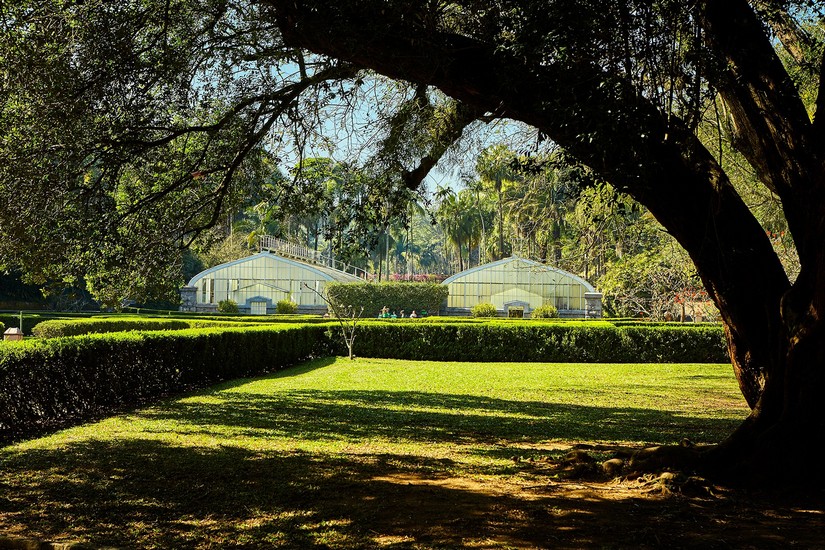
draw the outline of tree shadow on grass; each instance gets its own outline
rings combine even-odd
[[[574,440],[677,442],[686,436],[701,444],[717,441],[736,427],[741,420],[701,418],[665,411],[627,407],[599,407],[530,401],[515,401],[466,395],[360,390],[332,391],[300,390],[265,394],[230,392],[213,392],[204,401],[196,398],[175,401],[161,408],[144,411],[138,415],[159,421],[162,430],[170,420],[183,432],[219,430],[223,434],[239,436],[265,435],[314,440],[361,440],[369,438],[386,438],[421,443],[488,444],[492,442],[511,441],[534,443],[551,439]]]
[[[580,484],[575,495],[550,479],[534,488],[433,475],[425,472],[439,466],[439,460],[418,456],[383,454],[341,457],[321,454],[260,452],[225,446],[214,448],[177,447],[153,440],[87,441],[56,449],[5,452],[0,477],[0,532],[50,539],[84,540],[93,544],[135,548],[277,547],[282,548],[501,548],[657,548],[665,545],[677,548],[783,547],[794,543],[807,548],[821,542],[822,516],[821,511],[771,507],[729,499],[653,499],[608,496]]]

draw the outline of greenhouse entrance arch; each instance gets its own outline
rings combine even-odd
[[[601,317],[601,296],[590,283],[571,273],[530,260],[518,257],[511,257],[474,267],[451,276],[441,284],[448,285],[449,293],[447,307],[447,314],[460,315],[469,314],[471,308],[480,303],[493,303],[500,315],[509,316],[512,309],[514,318],[519,316],[516,312],[521,310],[523,317],[529,317],[533,310],[544,304],[551,304],[556,307],[561,317]]]

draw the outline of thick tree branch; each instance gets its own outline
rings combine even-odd
[[[706,36],[713,50],[720,53],[726,68],[717,75],[711,74],[732,116],[736,129],[735,143],[757,172],[758,178],[782,199],[786,217],[801,255],[811,248],[810,241],[814,237],[807,234],[804,228],[810,227],[809,219],[811,194],[821,192],[819,188],[825,183],[812,176],[819,168],[806,163],[811,157],[812,131],[810,118],[795,86],[765,33],[758,18],[746,0],[709,0],[705,5],[703,20]]]
[[[801,65],[806,63],[806,52],[812,50],[815,46],[815,42],[809,33],[798,24],[788,12],[786,2],[774,0],[750,0],[751,4],[767,21],[776,37],[785,49],[789,53],[796,63]]]
[[[455,105],[455,111],[448,121],[445,128],[436,138],[435,142],[426,155],[421,158],[417,166],[411,170],[405,170],[402,174],[402,179],[406,187],[411,190],[417,190],[424,179],[435,166],[451,145],[460,139],[465,128],[482,116],[483,112],[469,105],[460,102]]]
[[[813,123],[814,129],[814,147],[825,156],[825,55],[823,55],[820,65],[818,84],[818,93],[816,101],[814,119]]]
[[[705,35],[713,50],[720,53],[727,67],[718,75],[709,75],[719,89],[733,116],[743,153],[766,185],[784,199],[788,198],[792,187],[809,185],[808,181],[791,181],[788,175],[800,172],[795,160],[806,145],[804,141],[809,132],[810,119],[796,88],[764,32],[760,21],[745,0],[727,0],[723,1],[708,1],[703,16]]]

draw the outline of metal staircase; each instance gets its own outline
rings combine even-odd
[[[279,238],[267,235],[258,235],[258,249],[261,251],[269,251],[274,253],[283,257],[294,259],[307,263],[336,269],[343,272],[352,274],[363,279],[367,280],[372,278],[372,274],[360,268],[345,263],[302,245],[295,244]]]

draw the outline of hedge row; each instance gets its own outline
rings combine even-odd
[[[557,324],[551,323],[475,323],[435,324],[393,321],[364,323],[359,326],[354,347],[357,356],[389,358],[456,361],[580,362],[651,362],[720,363],[729,361],[723,332],[720,326],[617,327],[604,323]],[[334,341],[336,353],[345,354],[341,343]]]
[[[210,329],[157,332],[104,334],[0,344],[0,440],[13,438],[40,428],[89,417],[171,393],[208,385],[219,381],[271,372],[314,356],[327,353],[323,325],[289,327],[251,327],[244,329]]]
[[[38,315],[24,314],[23,325],[24,334],[31,335],[31,331],[32,327],[43,320],[45,318]],[[0,322],[6,327],[19,327],[20,323],[19,314],[4,314],[0,314]]]
[[[329,283],[326,288],[329,300],[337,306],[352,306],[358,311],[364,306],[363,317],[377,317],[383,307],[387,307],[392,311],[398,312],[404,309],[407,315],[414,310],[418,312],[423,310],[432,315],[437,313],[448,295],[448,288],[444,285],[433,283]]]
[[[91,318],[101,315],[101,312],[58,312],[50,311],[32,312],[23,312],[23,330],[25,335],[32,336],[34,327],[42,322],[50,320],[77,320]],[[20,317],[19,312],[5,312],[0,314],[0,322],[2,322],[8,327],[20,327]]]
[[[40,322],[32,330],[33,335],[42,338],[54,338],[66,336],[74,336],[86,334],[136,331],[182,330],[192,328],[225,328],[249,326],[249,323],[206,319],[173,319],[130,317],[96,317],[87,319],[65,320],[49,320]]]

